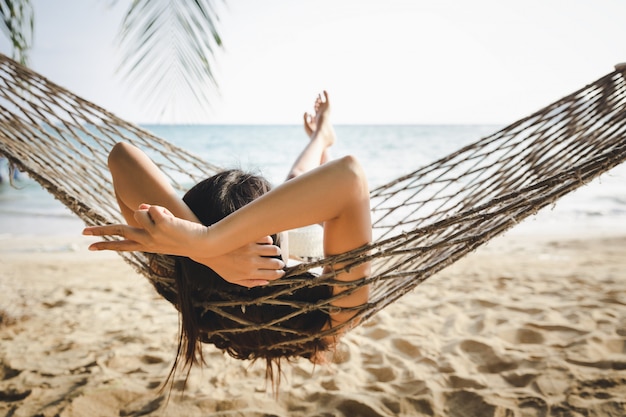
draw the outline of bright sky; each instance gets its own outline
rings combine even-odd
[[[213,110],[203,118],[191,120],[184,118],[190,112],[181,105],[175,114],[159,119],[145,112],[146,105],[128,91],[128,84],[115,73],[120,57],[115,40],[128,1],[119,0],[116,7],[110,9],[106,0],[34,0],[36,28],[31,67],[53,81],[133,122],[274,123],[298,123],[319,90],[326,89],[331,93],[335,123],[510,123],[538,109],[609,72],[617,62],[626,61],[626,0],[326,0],[229,0],[226,7],[220,7],[220,30],[226,49],[218,55],[216,72],[221,92],[213,98]],[[7,40],[1,39],[0,52],[10,53]]]

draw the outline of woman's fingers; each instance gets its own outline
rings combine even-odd
[[[281,255],[281,251],[279,247],[274,245],[257,245],[255,249],[256,249],[256,253],[258,256],[265,257],[272,257],[279,256]]]
[[[166,208],[161,206],[150,205],[147,210],[150,216],[155,223],[157,223],[167,218],[171,218],[175,216]]]
[[[111,250],[116,251],[144,251],[143,246],[135,241],[129,240],[115,240],[111,241],[105,241],[97,242],[92,244],[87,248],[91,251]]]
[[[273,281],[281,278],[285,275],[285,271],[281,269],[276,269],[272,270],[267,269],[263,270],[258,270],[258,274],[252,278],[265,280],[269,281]]]
[[[141,210],[136,210],[134,213],[134,218],[143,229],[147,229],[150,228],[155,225],[155,222],[150,213],[148,209],[139,209]]]
[[[268,235],[256,241],[255,243],[261,245],[271,245],[273,244],[273,240],[271,236]]]
[[[252,249],[255,255],[260,256],[272,257],[273,256],[281,256],[281,248],[275,245],[271,236],[266,236],[257,240],[253,245]]]
[[[90,236],[117,236],[125,238],[121,240],[101,241],[94,243],[89,246],[89,250],[95,251],[100,250],[129,251],[135,251],[144,250],[142,242],[145,240],[147,235],[145,230],[122,224],[115,224],[111,225],[86,227],[83,231],[83,235]]]
[[[280,260],[273,258],[264,258],[254,270],[244,274],[242,278],[231,281],[229,282],[249,288],[266,285],[271,281],[277,280],[284,276],[285,272],[281,269],[285,266]]]
[[[272,257],[256,257],[253,266],[255,270],[282,270],[285,266],[284,262],[280,259]]]
[[[284,276],[284,271],[280,270],[259,270],[257,274],[253,277],[246,279],[241,280],[236,282],[236,284],[246,287],[250,288],[258,286],[267,285],[271,281],[276,280]]]
[[[118,236],[131,239],[142,229],[134,228],[134,227],[122,224],[113,224],[111,225],[98,226],[94,226],[86,227],[83,231],[83,235],[92,236]]]
[[[143,228],[147,229],[166,220],[166,218],[174,217],[172,213],[167,209],[163,207],[159,206],[145,204],[141,204],[138,209],[134,213],[134,218]]]

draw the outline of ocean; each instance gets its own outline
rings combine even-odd
[[[331,156],[336,157],[348,154],[355,155],[366,169],[371,189],[414,170],[498,130],[500,126],[488,125],[338,125],[336,129],[338,140],[331,150]],[[147,125],[143,127],[159,136],[219,166],[243,168],[263,175],[276,185],[283,181],[293,161],[308,139],[301,126],[292,125]],[[555,233],[571,231],[572,225],[597,234],[626,232],[626,164],[622,164],[594,181],[560,200],[555,206],[524,222],[521,229],[532,232],[551,230]],[[19,176],[14,186],[8,185],[6,161],[1,161],[0,169],[3,180],[0,186],[0,237],[23,236],[52,236],[79,235],[84,225],[73,214],[38,185],[23,175]]]

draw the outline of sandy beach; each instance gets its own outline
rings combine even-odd
[[[85,238],[1,237],[0,242],[0,309],[3,313],[0,329],[0,415],[5,416],[351,416],[511,416],[626,416],[626,235],[526,236],[516,234],[502,236],[439,274],[344,337],[332,363],[315,367],[303,360],[286,367],[277,399],[264,381],[264,366],[233,360],[211,347],[205,347],[206,367],[193,371],[184,390],[179,375],[170,396],[159,390],[170,369],[177,345],[177,316],[174,309],[114,253],[90,253]]]

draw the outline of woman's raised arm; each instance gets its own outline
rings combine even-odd
[[[142,227],[135,218],[135,211],[141,203],[148,202],[166,208],[176,217],[196,223],[201,223],[193,212],[178,195],[165,176],[150,158],[138,148],[127,143],[120,142],[113,147],[109,155],[108,164],[112,177],[115,193],[122,213],[129,226]],[[206,257],[198,261],[211,268],[226,280],[239,285],[248,286],[260,285],[283,276],[284,263],[274,257],[280,253],[280,249],[274,245],[270,236],[266,236],[260,239],[250,242],[228,253],[215,257]]]
[[[83,234],[98,236],[117,235],[125,240],[96,242],[89,247],[93,250],[143,251],[185,256],[195,259],[227,253],[247,243],[274,233],[316,223],[325,223],[325,249],[328,255],[348,251],[369,242],[371,238],[371,224],[369,206],[369,191],[363,170],[355,158],[348,156],[328,163],[285,183],[209,227],[175,217],[164,207],[143,205],[135,213],[135,217],[141,228],[121,224],[86,228]]]

